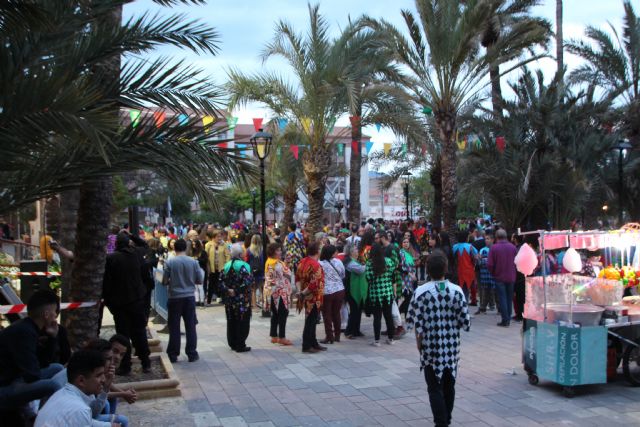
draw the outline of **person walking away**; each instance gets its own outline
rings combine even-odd
[[[445,279],[448,267],[447,256],[440,251],[434,251],[427,260],[428,275],[433,280],[418,287],[414,293],[410,305],[407,321],[408,329],[415,329],[417,347],[421,357],[421,368],[424,372],[435,427],[446,427],[451,424],[455,395],[455,381],[457,376],[461,345],[460,330],[470,331],[470,318],[465,296],[461,288]]]
[[[316,337],[316,328],[319,312],[323,304],[324,288],[325,282],[324,271],[318,262],[319,258],[319,243],[313,242],[307,246],[307,256],[300,261],[296,274],[296,278],[300,291],[298,295],[297,304],[298,312],[305,308],[305,320],[302,341],[302,352],[307,353],[314,353],[327,350],[327,348],[319,344]]]
[[[247,261],[254,279],[254,283],[252,291],[252,297],[251,301],[252,307],[258,305],[261,309],[264,305],[258,301],[257,294],[259,289],[261,297],[264,283],[264,272],[265,260],[261,236],[258,234],[254,234],[251,238],[251,242],[247,252]]]
[[[267,260],[265,264],[265,281],[263,294],[265,294],[268,298],[271,315],[271,323],[270,334],[272,343],[278,343],[284,346],[289,346],[293,343],[286,338],[286,323],[289,312],[288,308],[292,289],[290,281],[291,272],[285,263],[281,260],[282,254],[282,248],[276,243],[271,243],[267,248]]]
[[[181,342],[180,320],[184,320],[186,340],[185,352],[190,363],[198,360],[196,327],[195,294],[196,285],[202,283],[204,279],[204,273],[197,261],[186,255],[187,244],[184,239],[180,239],[175,242],[176,256],[165,263],[164,282],[169,287],[168,312],[169,341],[167,347],[167,354],[171,362],[175,363],[180,352]]]
[[[324,272],[325,281],[323,303],[322,308],[325,330],[325,339],[320,343],[325,344],[332,344],[340,341],[341,327],[341,309],[345,293],[343,280],[345,276],[345,271],[342,262],[335,258],[337,251],[334,245],[326,245],[322,247],[320,258],[320,264]]]
[[[350,229],[351,231],[351,236],[350,236],[345,239],[345,243],[350,245],[353,246],[358,247],[360,244],[361,238],[359,235],[359,226],[356,224],[352,224]]]
[[[254,285],[254,276],[251,272],[251,267],[242,258],[244,250],[241,244],[237,243],[232,245],[230,253],[232,259],[226,263],[223,270],[220,288],[222,297],[225,307],[225,312],[227,320],[227,341],[230,348],[239,353],[251,351],[251,347],[246,346],[246,340],[249,334],[251,315],[251,296]]]
[[[466,299],[468,299],[471,292],[471,299],[470,306],[477,306],[477,297],[475,289],[476,274],[475,271],[475,264],[478,252],[474,246],[467,242],[468,234],[465,230],[456,234],[457,243],[452,246],[452,253],[457,266],[458,284],[463,290]]]
[[[297,226],[294,222],[288,225],[289,230],[289,234],[286,236],[284,244],[285,254],[285,261],[290,271],[294,274],[300,261],[305,255],[305,246],[303,236],[297,231]]]
[[[209,239],[205,246],[208,257],[209,276],[207,294],[207,304],[211,304],[213,296],[218,290],[220,275],[225,265],[230,259],[230,253],[224,240],[224,235],[221,231],[217,230],[212,232],[206,232]]]
[[[130,338],[136,351],[136,355],[141,361],[143,372],[150,372],[149,348],[146,329],[147,325],[147,320],[145,308],[145,302],[146,288],[143,282],[144,260],[140,252],[130,246],[130,239],[126,232],[121,232],[116,238],[116,250],[107,256],[103,282],[103,297],[105,304],[113,315],[116,332]],[[127,375],[131,370],[131,352],[130,349],[123,359],[117,373],[121,375]]]
[[[494,237],[492,233],[486,233],[484,237],[486,246],[485,246],[479,250],[479,293],[480,305],[475,314],[486,314],[488,308],[493,311],[495,309],[496,297],[495,281],[488,268],[488,256],[491,246],[493,245]]]
[[[516,270],[516,279],[514,285],[514,297],[513,299],[514,315],[512,319],[517,322],[522,322],[524,313],[526,281],[525,275]],[[518,251],[524,242],[524,241],[520,235],[512,234],[511,242],[515,245]],[[551,272],[552,270],[546,270]]]
[[[514,260],[517,253],[516,247],[507,240],[507,233],[503,228],[496,231],[496,241],[489,251],[487,264],[489,271],[494,278],[499,298],[501,321],[497,325],[503,327],[509,327],[511,318],[514,284],[516,277],[516,270]]]
[[[205,306],[206,297],[205,290],[206,274],[208,259],[208,257],[204,249],[201,241],[196,239],[191,242],[192,246],[191,251],[191,258],[197,261],[200,268],[201,268],[204,279],[202,284],[196,284],[196,294],[195,292],[196,304],[198,306]]]
[[[410,301],[416,286],[417,281],[416,272],[416,265],[414,256],[412,253],[410,239],[405,237],[402,242],[402,247],[400,251],[400,267],[402,282],[402,294],[403,300],[399,307],[399,311],[401,315],[404,314],[406,318]],[[406,332],[404,326],[399,326],[396,331],[396,335],[401,335]]]
[[[367,296],[368,288],[367,282],[365,276],[365,265],[358,262],[359,249],[357,245],[351,245],[347,244],[344,251],[346,255],[343,261],[345,268],[345,287],[346,299],[349,305],[349,314],[345,336],[349,339],[354,339],[359,336],[364,336],[360,330],[361,319],[363,307]]]
[[[27,317],[13,323],[4,329],[0,330],[0,411],[21,410],[28,419],[36,415],[28,405],[30,401],[47,398],[59,389],[60,385],[51,378],[63,369],[63,365],[56,363],[40,368],[39,355],[51,360],[56,347],[56,339],[59,329],[57,318],[59,311],[59,301],[57,295],[51,290],[41,290],[34,293],[27,302]]]
[[[373,317],[374,337],[373,346],[379,346],[381,326],[381,320],[383,316],[387,327],[387,344],[393,344],[394,330],[392,316],[392,304],[395,297],[393,282],[394,271],[396,270],[396,264],[392,258],[385,257],[384,252],[384,248],[378,244],[374,244],[371,249],[365,269],[365,275],[369,286],[368,295],[368,301]]]

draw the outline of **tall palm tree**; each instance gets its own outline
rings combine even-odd
[[[498,0],[498,6],[495,14],[491,16],[486,25],[482,38],[482,44],[491,54],[495,59],[489,66],[489,72],[491,83],[491,97],[494,116],[499,124],[503,117],[502,104],[503,100],[500,82],[500,70],[501,60],[505,59],[492,52],[496,47],[496,42],[501,38],[510,40],[506,45],[511,46],[518,45],[523,51],[533,49],[536,45],[546,48],[551,32],[551,24],[545,19],[531,15],[531,9],[540,4],[540,0]]]
[[[456,230],[457,192],[457,154],[456,135],[460,110],[478,101],[478,94],[482,87],[481,82],[492,63],[502,63],[519,56],[522,51],[522,41],[518,44],[511,39],[498,38],[491,52],[483,53],[480,48],[480,42],[487,22],[497,13],[499,3],[475,0],[462,3],[440,0],[416,0],[417,17],[408,10],[401,11],[410,36],[409,40],[397,29],[386,21],[370,21],[372,27],[387,34],[399,61],[411,71],[412,84],[408,88],[419,105],[428,105],[432,109],[436,128],[441,145],[442,203],[444,227],[453,236]],[[524,61],[518,61],[506,73],[521,65]]]
[[[555,14],[556,22],[556,32],[555,36],[556,40],[556,54],[557,70],[556,74],[561,76],[564,72],[564,51],[563,28],[563,0],[556,0],[556,16]]]
[[[181,182],[187,189],[196,190],[213,201],[211,184],[220,182],[221,177],[237,178],[238,166],[212,148],[213,143],[204,130],[193,126],[197,119],[193,117],[189,126],[177,127],[177,114],[200,110],[212,116],[219,115],[219,95],[195,69],[163,58],[149,63],[127,57],[121,66],[121,57],[128,54],[140,54],[160,44],[170,44],[210,53],[217,52],[217,35],[214,30],[195,22],[184,22],[180,15],[162,18],[143,16],[121,24],[122,0],[78,4],[71,0],[62,1],[42,0],[36,2],[11,2],[6,15],[22,18],[4,20],[0,26],[0,39],[8,48],[1,51],[0,79],[5,88],[0,95],[0,148],[8,161],[1,178],[9,185],[0,198],[5,207],[12,207],[36,198],[80,186],[75,261],[71,281],[71,298],[82,301],[100,300],[111,191],[111,174],[139,168],[154,170]],[[95,335],[97,328],[97,309],[70,313],[70,337],[75,345]],[[120,107],[141,109],[145,106],[166,108],[168,117],[164,124],[155,127],[152,116],[143,118],[137,127],[121,120]],[[222,176],[211,167],[212,179],[199,172],[186,172],[207,168],[205,160],[222,166]],[[204,178],[203,183],[192,182],[193,178]],[[177,2],[162,0],[163,5]]]
[[[277,73],[266,71],[249,76],[238,70],[229,70],[227,87],[230,93],[230,108],[252,101],[262,103],[277,117],[285,117],[304,133],[303,144],[307,146],[300,155],[306,180],[306,190],[309,206],[309,214],[307,226],[312,235],[321,229],[327,179],[331,163],[331,155],[335,138],[330,137],[330,129],[337,118],[346,111],[339,89],[334,83],[335,77],[343,73],[343,48],[352,34],[347,32],[334,41],[329,35],[329,25],[319,12],[319,5],[309,6],[309,30],[303,34],[298,34],[290,24],[280,20],[276,25],[274,38],[265,48],[262,54],[263,62],[273,57],[282,57],[291,69],[295,83],[291,83]]]

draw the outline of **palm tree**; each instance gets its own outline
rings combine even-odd
[[[551,24],[543,18],[531,16],[531,9],[540,4],[540,0],[499,0],[498,8],[486,24],[481,43],[495,59],[489,66],[489,72],[491,83],[491,97],[494,116],[499,124],[503,117],[502,104],[503,100],[500,82],[500,73],[499,68],[502,60],[507,59],[498,55],[493,51],[499,38],[506,39],[508,47],[519,46],[521,51],[530,50],[536,45],[546,48],[551,32]],[[515,50],[512,54],[518,54]]]
[[[253,101],[265,104],[275,117],[285,117],[304,133],[303,145],[309,147],[300,154],[306,181],[306,191],[309,204],[309,215],[306,227],[312,235],[321,229],[326,186],[331,160],[332,145],[335,139],[329,136],[331,125],[342,114],[346,111],[339,89],[332,83],[344,72],[343,49],[352,33],[344,33],[336,40],[330,39],[328,23],[320,14],[318,5],[314,6],[309,5],[309,30],[304,34],[298,34],[290,24],[284,21],[277,22],[274,39],[265,47],[262,56],[263,62],[274,56],[282,57],[291,69],[296,83],[292,84],[278,74],[267,71],[249,76],[233,69],[228,72],[229,81],[227,87],[231,95],[230,108]]]
[[[556,36],[555,34],[556,42],[556,54],[557,70],[556,74],[561,75],[564,73],[564,51],[563,28],[563,0],[556,0]]]
[[[3,183],[9,184],[0,198],[4,208],[17,206],[43,196],[80,187],[74,266],[71,281],[71,299],[82,301],[96,301],[100,299],[111,194],[111,174],[139,168],[153,170],[174,180],[178,179],[189,190],[196,190],[205,198],[213,201],[211,184],[221,182],[220,177],[237,179],[237,173],[243,168],[213,149],[212,137],[192,125],[198,120],[193,117],[189,126],[177,127],[177,114],[200,110],[212,116],[219,115],[219,93],[193,68],[161,59],[148,63],[127,58],[121,66],[122,55],[142,53],[159,44],[170,44],[210,53],[217,52],[217,34],[211,29],[196,22],[184,22],[179,15],[162,18],[143,16],[121,25],[122,2],[115,0],[78,6],[76,1],[43,1],[26,3],[29,7],[22,8],[11,3],[7,11],[8,18],[0,28],[0,38],[8,48],[1,51],[0,77],[5,88],[0,96],[0,147],[8,162],[2,173]],[[97,328],[97,309],[70,313],[70,336],[74,346],[95,335]],[[164,124],[155,127],[152,116],[143,118],[137,127],[123,123],[120,116],[120,107],[140,109],[144,106],[166,108],[168,117]],[[210,167],[211,178],[198,171],[212,161],[222,168],[222,176]],[[164,0],[164,4],[177,3]]]
[[[498,3],[473,0],[462,3],[438,0],[416,0],[417,17],[407,9],[402,11],[410,39],[406,39],[401,32],[386,21],[369,21],[373,28],[387,34],[399,61],[411,71],[412,84],[408,87],[418,105],[428,105],[432,109],[436,128],[441,145],[442,206],[445,229],[453,236],[456,230],[457,192],[457,147],[455,141],[460,111],[478,100],[478,93],[482,88],[481,82],[492,63],[503,63],[520,55],[524,41],[511,46],[512,39],[498,38],[490,52],[483,55],[479,46],[486,22],[497,13]],[[522,65],[522,60],[506,72]]]

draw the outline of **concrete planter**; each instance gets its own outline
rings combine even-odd
[[[148,342],[149,348],[151,353],[162,353],[163,351],[161,341],[157,333],[153,328],[147,327],[147,332]]]
[[[121,383],[115,385],[118,387],[124,389],[132,388],[136,390],[139,400],[181,396],[181,391],[179,387],[180,382],[167,356],[162,353],[155,353],[150,356],[152,363],[158,363],[158,359],[161,366],[166,375],[166,378],[135,382]],[[137,360],[133,363],[139,363]]]

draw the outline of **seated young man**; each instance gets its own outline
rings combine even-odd
[[[15,322],[5,329],[0,331],[0,411],[4,411],[27,406],[30,401],[47,398],[59,389],[60,385],[50,378],[63,369],[63,365],[52,363],[45,367],[40,367],[39,356],[45,360],[52,360],[55,351],[58,328],[57,318],[59,310],[59,300],[54,292],[47,290],[42,290],[33,294],[27,304],[28,317]],[[27,412],[27,416],[31,417],[36,414]]]
[[[64,387],[53,394],[39,412],[33,427],[53,427],[57,426],[76,427],[85,427],[89,426],[100,427],[121,427],[121,423],[100,421],[92,418],[92,409],[90,405],[95,401],[95,396],[103,392],[105,381],[105,358],[101,352],[94,350],[80,350],[72,355],[67,367],[68,382]]]

